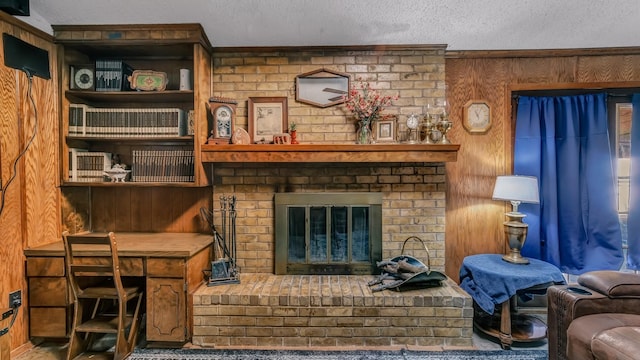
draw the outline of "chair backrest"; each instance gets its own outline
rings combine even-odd
[[[118,298],[124,298],[124,291],[120,274],[120,268],[115,234],[111,232],[105,234],[91,233],[76,234],[72,235],[65,231],[62,235],[65,251],[65,263],[68,281],[76,298],[83,297],[84,290],[87,286],[91,286],[100,281],[109,280],[117,291]]]

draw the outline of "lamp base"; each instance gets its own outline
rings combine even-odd
[[[503,223],[504,227],[505,238],[509,247],[509,252],[502,257],[502,259],[508,262],[516,264],[529,264],[529,260],[521,256],[521,250],[525,242],[528,230],[528,225],[521,220],[526,216],[524,214],[517,212],[510,212],[506,214],[508,216],[509,220]]]
[[[505,261],[516,264],[528,264],[530,263],[528,259],[524,257],[523,258],[519,252],[515,253],[513,252],[502,256],[504,257],[501,258]]]

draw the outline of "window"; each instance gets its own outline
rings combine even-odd
[[[630,156],[631,142],[632,112],[633,112],[632,105],[627,98],[622,98],[618,99],[611,99],[616,111],[610,112],[610,119],[613,115],[614,130],[612,135],[616,139],[611,143],[615,146],[616,160],[617,188],[617,205],[621,228],[623,247],[625,258],[622,268],[626,268],[627,238],[628,240],[627,223],[629,205],[630,183]]]
[[[518,92],[518,95],[539,96],[566,96],[597,92],[606,94],[607,98],[610,144],[612,152],[615,156],[613,164],[616,177],[616,191],[614,195],[617,202],[617,209],[622,239],[622,251],[625,258],[622,264],[622,270],[626,270],[627,245],[628,239],[627,224],[629,211],[630,189],[630,161],[631,141],[632,117],[633,111],[631,100],[631,93],[637,93],[640,89],[632,88],[589,89],[562,90],[539,90]],[[514,109],[518,108],[516,103]],[[513,100],[517,101],[517,96]]]

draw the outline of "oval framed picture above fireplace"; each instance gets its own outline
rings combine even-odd
[[[382,244],[382,193],[359,193],[280,193],[275,195],[275,271],[276,275],[293,274],[301,275],[306,274],[312,275],[327,274],[338,275],[361,274],[373,274],[377,271],[376,262],[381,260]]]

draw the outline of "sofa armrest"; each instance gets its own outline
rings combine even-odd
[[[570,324],[575,318],[600,312],[607,307],[611,300],[604,295],[597,292],[592,292],[589,294],[584,294],[569,290],[576,285],[555,285],[548,288],[547,293],[547,316],[548,346],[549,360],[566,360],[567,336],[567,330]]]
[[[567,330],[570,324],[575,319],[587,315],[603,313],[613,313],[640,314],[640,297],[610,297],[598,291],[583,286],[571,285],[553,285],[547,291],[547,299],[548,311],[547,316],[549,360],[563,360],[567,359],[566,355],[567,339]],[[590,293],[585,294],[571,289],[576,288],[589,291]]]
[[[592,271],[579,276],[577,281],[581,285],[590,289],[594,290],[611,298],[640,298],[640,275],[632,273],[626,273],[615,271]]]

